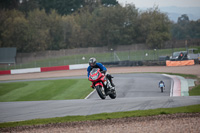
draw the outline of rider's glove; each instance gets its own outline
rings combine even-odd
[[[100,72],[103,73],[105,74],[107,72],[104,70]]]

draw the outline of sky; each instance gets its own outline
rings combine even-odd
[[[200,7],[200,0],[117,0],[119,3],[123,5],[127,3],[128,4],[133,4],[137,7],[135,8],[146,7],[153,7],[155,5],[161,7],[173,6],[182,7]]]

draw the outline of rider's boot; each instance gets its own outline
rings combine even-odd
[[[108,78],[110,82],[112,87],[116,87],[115,86],[112,80],[113,77],[109,74],[107,74],[107,78]]]
[[[111,91],[115,90],[115,86],[112,81],[113,80],[110,81],[111,85],[110,89]]]
[[[115,87],[112,87],[110,88],[111,92],[115,90]]]
[[[114,83],[113,82],[111,78],[110,82],[113,87],[115,87]]]

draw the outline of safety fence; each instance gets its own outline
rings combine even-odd
[[[0,65],[0,70],[7,70],[16,69],[31,68],[43,67],[62,66],[74,64],[83,64],[88,63],[89,58],[94,57],[96,58],[98,62],[118,62],[122,63],[127,61],[132,62],[133,65],[135,63],[131,61],[136,61],[136,62],[140,61],[143,62],[147,62],[164,61],[170,57],[174,51],[177,51],[186,50],[183,48],[175,49],[154,49],[148,50],[150,49],[142,50],[134,50],[116,51],[111,49],[110,51],[102,52],[103,51],[100,52],[84,54],[80,54],[78,53],[74,55],[63,56],[57,57],[53,57],[46,59],[39,59],[31,61],[27,61],[24,63],[6,64]],[[144,63],[143,63],[144,65],[146,64]]]

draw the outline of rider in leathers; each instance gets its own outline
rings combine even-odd
[[[114,89],[115,85],[113,83],[112,78],[113,78],[109,73],[108,75],[107,70],[105,66],[100,63],[97,63],[95,58],[90,58],[89,61],[89,65],[87,69],[88,75],[87,73],[89,79],[90,71],[94,68],[99,68],[101,72],[105,74],[108,79],[110,80],[112,87],[111,89]]]

